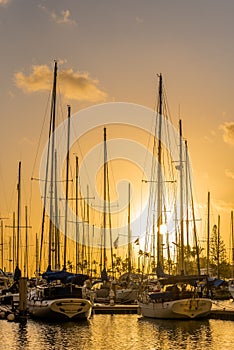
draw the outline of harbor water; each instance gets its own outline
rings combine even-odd
[[[29,319],[25,322],[9,322],[6,320],[0,320],[0,350],[47,350],[68,349],[73,350],[77,349],[82,350],[151,350],[163,349],[168,350],[188,349],[199,350],[203,349],[212,350],[232,349],[234,338],[234,321],[208,319],[204,320],[160,320],[144,318],[136,314],[117,314],[113,315],[105,314],[94,314],[89,321],[76,323],[72,322],[62,323],[50,323],[40,322]]]

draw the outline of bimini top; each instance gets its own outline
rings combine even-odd
[[[73,283],[82,286],[87,279],[89,279],[89,276],[84,274],[76,274],[68,272],[65,270],[61,270],[57,271],[47,270],[46,272],[42,274],[42,278],[46,280],[47,282],[51,282],[56,280],[60,280],[63,283]]]
[[[196,285],[197,281],[198,282],[204,281],[207,282],[208,275],[174,275],[176,276],[172,276],[164,278],[159,278],[159,280],[160,284],[165,285],[180,283],[186,283],[192,285]]]

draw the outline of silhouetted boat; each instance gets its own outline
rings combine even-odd
[[[181,275],[170,276],[170,274],[166,276],[163,271],[162,246],[163,244],[161,230],[164,208],[163,197],[163,188],[162,167],[163,163],[162,150],[162,108],[164,104],[163,100],[162,77],[160,73],[159,78],[159,92],[157,116],[158,134],[158,138],[157,157],[158,155],[157,172],[153,167],[151,182],[156,184],[156,191],[150,191],[154,203],[157,203],[157,263],[156,268],[158,280],[158,291],[150,291],[146,288],[143,292],[139,300],[139,308],[142,316],[146,317],[164,319],[179,319],[184,318],[189,319],[205,317],[209,314],[212,306],[211,300],[202,296],[202,291],[207,283],[206,276],[200,276],[200,269],[198,266],[198,276],[184,276],[184,248],[183,225],[183,183],[182,172],[183,166],[182,151],[183,149],[181,120],[180,123],[180,162],[176,169],[180,171],[180,222],[181,223],[179,244],[176,245],[179,250]],[[157,179],[153,178],[154,172],[157,174]],[[153,234],[154,232],[154,218],[153,220]],[[150,211],[155,211],[153,207]],[[154,145],[157,144],[155,140]]]
[[[31,289],[28,295],[28,301],[27,303],[29,316],[45,320],[60,321],[87,319],[91,316],[92,306],[91,302],[83,295],[83,289],[84,281],[89,278],[87,275],[77,274],[72,274],[65,271],[51,272],[49,271],[42,275],[46,281],[45,283],[37,285]]]
[[[164,279],[159,279],[159,283],[163,289],[155,292],[150,292],[143,294],[142,302],[139,302],[139,307],[142,315],[146,317],[168,319],[191,319],[205,317],[209,315],[212,306],[212,302],[210,299],[201,297],[199,290],[199,283],[206,284],[206,279],[201,276],[172,276]]]
[[[51,267],[52,259],[52,243],[51,226],[50,224],[49,245],[48,266],[47,271],[41,276],[44,280],[43,284],[38,284],[29,291],[27,303],[28,311],[31,316],[45,320],[73,320],[86,319],[90,317],[92,309],[92,303],[84,296],[83,289],[83,285],[88,276],[86,275],[73,274],[66,271],[67,235],[67,222],[68,188],[69,148],[70,124],[70,106],[68,106],[67,153],[66,191],[65,229],[64,236],[64,263],[63,270],[59,271],[52,271]],[[54,140],[56,93],[57,71],[57,63],[55,60],[54,71],[53,90],[52,94],[50,126],[49,134],[52,141],[48,143],[45,187],[44,206],[42,225],[42,230],[41,249],[42,251],[43,243],[44,219],[47,194],[46,192],[47,188],[49,161],[50,165],[51,192],[49,197],[51,207],[56,206],[56,196],[52,196],[53,190],[53,183],[56,187],[56,167],[54,166],[55,158]],[[58,253],[55,265],[61,266],[58,257]],[[58,241],[55,248],[57,253],[59,252]],[[42,255],[40,251],[40,264]]]

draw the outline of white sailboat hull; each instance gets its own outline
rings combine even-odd
[[[91,302],[87,299],[71,298],[61,298],[63,299],[43,300],[28,300],[28,311],[30,316],[41,319],[58,321],[56,320],[72,320],[87,319],[91,316],[92,306]]]
[[[211,299],[199,298],[193,298],[191,299],[184,299],[162,302],[157,302],[159,303],[153,302],[145,303],[139,302],[139,306],[140,312],[144,317],[164,319],[191,319],[205,317],[209,315],[212,305]]]

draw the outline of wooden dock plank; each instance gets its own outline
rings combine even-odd
[[[137,314],[138,310],[138,306],[137,304],[133,305],[123,305],[117,304],[113,305],[107,304],[94,304],[93,307],[93,314]]]

